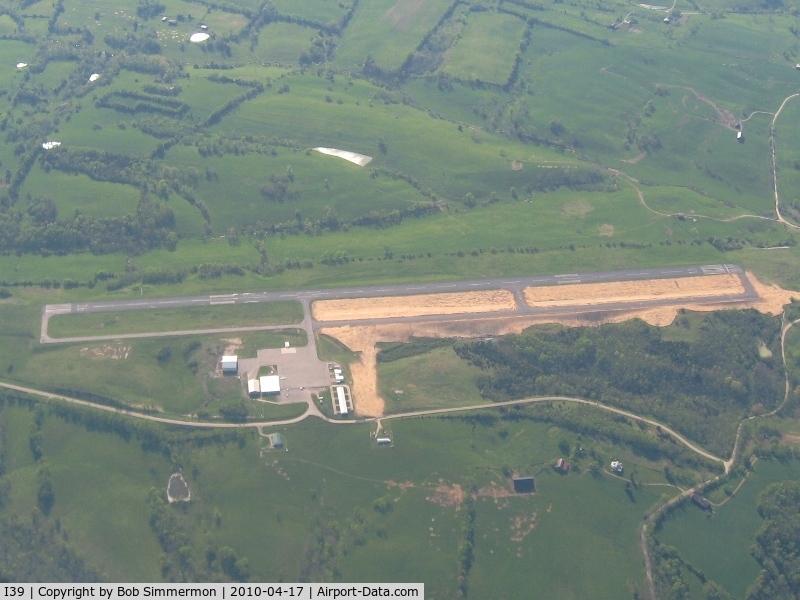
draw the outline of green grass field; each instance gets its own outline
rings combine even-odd
[[[206,329],[288,324],[297,323],[302,320],[302,308],[297,302],[280,302],[194,307],[173,309],[149,309],[100,313],[57,315],[51,318],[47,332],[53,337],[68,337],[92,335],[109,335],[131,333],[182,331]]]
[[[525,28],[525,23],[517,17],[494,12],[472,14],[462,32],[459,40],[448,55],[442,68],[444,72],[464,81],[477,80],[501,85],[507,82],[514,60],[514,55],[518,48]]]
[[[735,597],[745,597],[746,589],[752,584],[761,569],[750,553],[750,548],[755,542],[755,534],[763,521],[756,510],[758,494],[771,483],[789,479],[796,480],[800,473],[800,464],[796,461],[784,464],[773,461],[759,461],[738,493],[723,506],[714,509],[714,516],[710,517],[691,503],[663,524],[663,529],[656,536],[661,542],[674,546],[683,558],[695,568],[703,571],[708,578],[723,586]]]
[[[369,55],[382,69],[393,70],[399,68],[407,55],[414,51],[425,35],[452,4],[450,0],[433,0],[411,3],[395,0],[374,0],[359,5],[348,28],[343,34],[335,61],[337,66],[346,70],[360,67]]]
[[[621,596],[631,586],[642,590],[644,576],[637,543],[640,515],[657,497],[645,491],[635,494],[636,505],[626,496],[622,483],[609,478],[573,474],[561,478],[545,466],[559,453],[555,445],[566,433],[533,423],[476,427],[461,421],[420,420],[391,424],[394,448],[379,448],[368,437],[369,426],[330,427],[315,421],[281,430],[287,451],[268,451],[258,435],[247,435],[243,444],[216,444],[174,451],[171,464],[162,454],[143,451],[138,443],[48,416],[43,424],[44,454],[53,475],[55,498],[53,516],[61,520],[72,545],[110,577],[122,580],[159,580],[157,540],[148,523],[147,491],[153,486],[163,494],[169,474],[181,465],[194,499],[189,505],[170,508],[190,536],[192,553],[199,556],[207,534],[249,559],[253,580],[296,579],[302,572],[320,575],[336,570],[341,581],[424,581],[430,597],[446,597],[455,590],[458,571],[457,555],[463,511],[458,512],[462,490],[476,486],[475,561],[469,576],[470,589],[499,594],[509,576],[524,570],[524,582],[581,596],[591,586],[604,597]],[[24,473],[34,471],[26,437],[4,439],[5,453],[22,458],[13,468],[13,487],[18,503],[36,493],[25,485]],[[582,562],[592,566],[566,582],[543,553],[574,552],[574,545],[582,545]],[[537,495],[515,497],[500,470],[506,464],[538,475]],[[312,560],[318,530],[339,531],[323,561]],[[6,425],[32,422],[33,414],[22,408],[5,407],[1,414]],[[380,498],[389,498],[388,509],[380,513],[372,507]],[[622,570],[610,568],[617,560],[627,566]]]

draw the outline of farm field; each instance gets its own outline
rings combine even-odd
[[[379,449],[370,444],[367,425],[331,428],[314,421],[282,432],[288,452],[272,452],[261,437],[252,434],[194,444],[191,436],[175,432],[159,434],[171,450],[166,455],[140,443],[144,430],[130,430],[128,442],[99,421],[92,432],[84,430],[85,412],[60,417],[46,413],[34,427],[37,412],[7,403],[1,412],[4,424],[24,424],[42,432],[41,455],[46,458],[55,496],[50,513],[68,530],[71,547],[110,577],[160,580],[160,554],[173,566],[169,550],[159,546],[150,515],[159,510],[153,494],[163,498],[169,474],[180,466],[195,499],[176,514],[171,526],[186,537],[195,574],[204,573],[206,543],[231,547],[239,558],[246,557],[253,580],[291,579],[322,576],[331,569],[339,570],[341,581],[381,581],[394,574],[400,581],[423,580],[431,597],[448,597],[457,587],[458,565],[456,548],[460,541],[467,485],[479,489],[474,505],[475,560],[468,577],[471,589],[501,589],[508,572],[498,564],[531,564],[530,558],[555,549],[555,540],[565,536],[589,550],[595,545],[607,550],[585,556],[598,569],[617,560],[630,566],[613,576],[572,577],[568,589],[579,595],[592,584],[607,595],[620,595],[630,586],[642,590],[644,574],[637,560],[637,531],[641,511],[658,499],[644,488],[635,494],[636,505],[624,491],[624,484],[606,476],[556,475],[546,466],[559,452],[559,442],[574,443],[574,434],[538,423],[481,423],[477,426],[461,420],[403,422],[392,425],[395,448]],[[35,496],[36,464],[31,461],[26,437],[4,439],[4,452],[21,458],[10,473],[13,508]],[[538,475],[538,494],[514,497],[501,470],[505,465]],[[562,574],[549,572],[542,560],[526,576],[551,589],[559,589]],[[110,525],[111,514],[96,503],[119,496],[126,516]],[[324,557],[317,558],[317,533],[323,530],[340,534]],[[398,572],[391,557],[406,556]],[[70,482],[94,480],[93,485],[75,486]],[[271,553],[276,544],[284,549],[278,556]],[[99,476],[110,468],[114,477]],[[89,492],[95,500],[84,501]]]
[[[796,480],[800,474],[800,464],[795,460],[782,464],[776,460],[758,461],[739,491],[722,506],[716,507],[712,518],[692,504],[688,504],[667,521],[656,537],[662,543],[675,547],[683,559],[710,579],[721,585],[735,597],[745,597],[748,588],[758,575],[760,568],[750,551],[762,521],[757,510],[757,496],[771,483],[784,480]],[[719,500],[725,499],[724,494]]]

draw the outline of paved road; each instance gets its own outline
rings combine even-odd
[[[159,423],[196,428],[223,428],[227,429],[253,427],[259,428],[283,426],[297,423],[313,416],[333,424],[346,425],[374,422],[396,419],[416,418],[441,414],[473,411],[544,402],[566,402],[588,405],[658,427],[695,452],[711,460],[723,462],[722,459],[702,449],[669,427],[654,420],[638,416],[632,413],[593,401],[578,398],[557,396],[537,397],[467,406],[439,409],[432,409],[350,420],[332,419],[319,412],[307,412],[295,418],[282,420],[238,423],[190,421],[157,416],[104,405],[9,383],[0,382],[1,387],[53,400],[57,400],[127,416]]]

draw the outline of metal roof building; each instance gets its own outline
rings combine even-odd
[[[272,375],[270,376],[264,376],[260,377],[260,388],[261,394],[280,394],[280,380],[278,375]]]
[[[223,355],[221,362],[221,369],[224,374],[238,374],[238,357],[235,355]]]
[[[337,397],[337,401],[339,409],[339,414],[344,416],[348,414],[348,410],[345,393],[344,387],[338,385],[335,389]]]
[[[248,393],[251,397],[260,395],[261,391],[260,385],[260,381],[257,379],[249,379],[248,382]]]

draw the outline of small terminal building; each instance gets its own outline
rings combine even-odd
[[[260,395],[276,395],[280,393],[280,379],[278,375],[270,375],[268,376],[261,376],[259,379]]]

